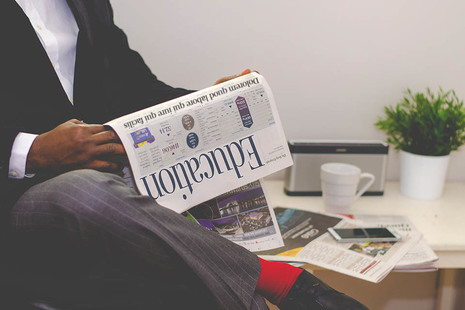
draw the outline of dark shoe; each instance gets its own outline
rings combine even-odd
[[[315,309],[340,310],[368,310],[368,308],[354,299],[333,289],[313,275],[309,272],[303,271],[299,276],[287,295],[283,301],[278,305],[281,310],[297,310],[304,309],[311,310]]]

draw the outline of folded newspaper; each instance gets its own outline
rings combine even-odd
[[[402,241],[396,242],[339,243],[327,233],[327,227],[383,226],[383,218],[369,217],[350,219],[341,216],[322,214],[306,211],[287,208],[276,208],[275,212],[284,242],[284,247],[258,252],[256,253],[267,260],[308,263],[372,282],[377,283],[384,279],[421,239],[421,234],[414,229],[406,230],[396,229],[402,237]],[[391,226],[396,222],[390,222]]]
[[[251,73],[240,77],[113,120],[106,124],[112,127],[120,138],[128,156],[135,184],[140,193],[151,197],[161,205],[181,213],[196,205],[292,165],[292,161],[271,90],[264,77],[256,73]]]
[[[401,259],[394,267],[393,271],[400,272],[425,272],[438,270],[435,263],[438,259],[438,257],[424,239],[422,237]],[[351,218],[361,222],[363,226],[382,227],[389,227],[394,229],[399,232],[415,233],[419,233],[411,221],[406,216],[390,215],[383,215],[385,216],[366,214],[361,214],[359,215],[355,215]]]
[[[163,206],[181,213],[198,206],[192,213],[191,219],[252,251],[275,248],[284,245],[271,207],[261,185],[257,180],[292,165],[292,160],[271,90],[264,77],[256,73],[252,73],[113,120],[106,124],[114,129],[122,142],[130,162],[130,169],[125,169],[128,175],[124,178],[142,194],[149,196]]]

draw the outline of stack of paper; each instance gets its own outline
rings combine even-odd
[[[438,259],[438,257],[423,238],[420,239],[402,258],[394,267],[393,271],[404,272],[420,272],[433,271],[437,270],[435,263]],[[407,217],[403,216],[358,215],[353,217],[365,226],[388,227],[394,228],[397,232],[412,232],[419,233],[418,231]]]
[[[307,263],[376,283],[381,281],[392,271],[430,271],[436,269],[434,263],[438,258],[424,241],[421,234],[406,217],[396,216],[383,216],[367,215],[345,216],[317,213],[287,208],[274,208],[284,242],[284,247],[256,253],[262,257],[270,260]],[[401,241],[391,242],[338,243],[327,232],[327,227],[390,227],[395,229],[402,237]]]

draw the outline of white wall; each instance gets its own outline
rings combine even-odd
[[[209,86],[219,77],[241,72],[244,68],[255,69],[264,75],[272,87],[286,134],[289,139],[384,139],[385,135],[372,125],[383,112],[383,106],[394,104],[401,99],[407,88],[422,92],[426,87],[454,89],[459,97],[465,99],[465,0],[308,0],[304,1],[240,0],[229,1],[209,0],[152,1],[148,0],[112,0],[117,24],[127,32],[132,47],[139,51],[157,76],[169,84],[195,89]],[[465,146],[452,155],[448,179],[454,181],[465,181]],[[391,150],[388,165],[388,180],[398,179],[398,153]]]

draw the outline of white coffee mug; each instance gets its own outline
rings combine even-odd
[[[370,173],[363,173],[359,167],[344,163],[326,163],[321,166],[321,175],[320,173],[323,197],[326,212],[342,214],[350,214],[349,206],[362,195],[375,181],[375,176]],[[357,191],[361,179],[368,179],[367,183],[363,185],[361,189]]]

